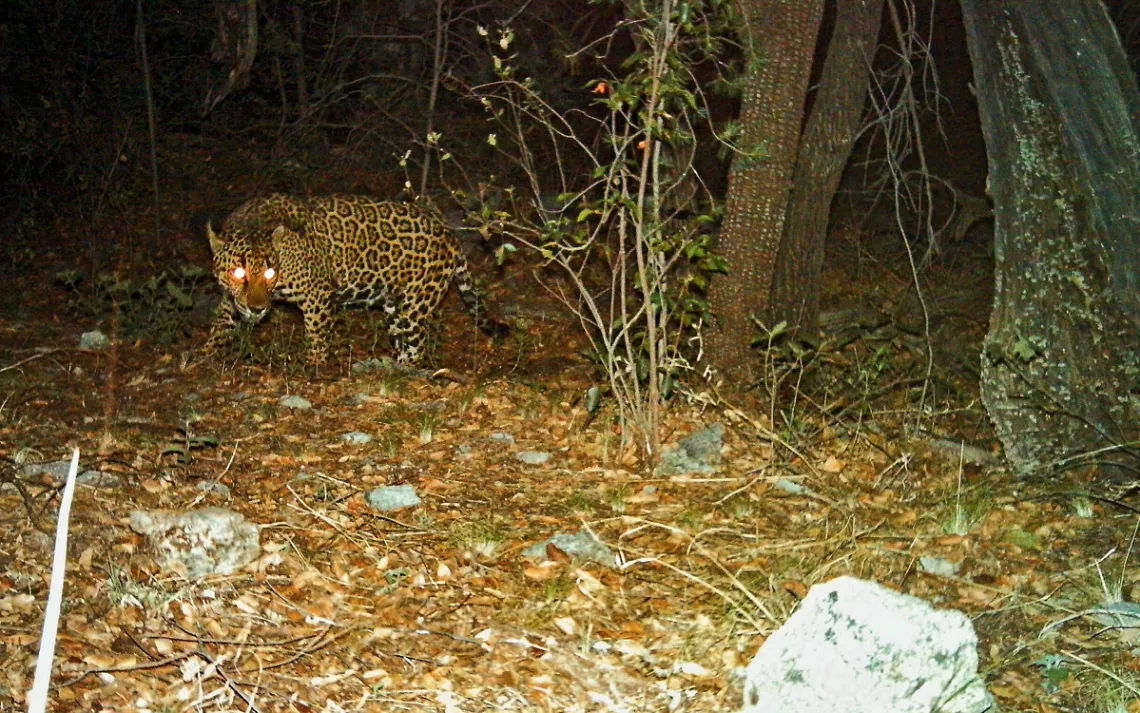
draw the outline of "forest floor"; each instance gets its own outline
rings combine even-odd
[[[840,228],[828,259],[826,310],[889,315],[797,369],[773,362],[750,404],[725,405],[696,380],[670,403],[664,426],[667,444],[718,422],[725,427],[721,461],[713,474],[657,475],[622,440],[612,403],[591,419],[581,397],[597,376],[578,323],[531,276],[538,263],[523,255],[499,269],[487,258],[473,268],[515,332],[497,344],[478,335],[452,294],[444,304],[435,355],[458,379],[425,380],[352,365],[388,353],[377,313],[351,310],[340,320],[335,357],[318,372],[304,365],[298,315],[281,308],[239,359],[203,359],[201,318],[162,340],[122,337],[106,352],[78,348],[81,332],[162,324],[166,292],[139,286],[136,308],[101,309],[90,281],[69,292],[54,276],[63,269],[87,270],[66,252],[8,252],[0,314],[0,713],[25,709],[46,600],[60,479],[30,464],[59,462],[79,447],[82,467],[105,475],[79,488],[71,519],[70,560],[52,696],[55,711],[726,711],[741,706],[741,670],[814,584],[848,573],[969,614],[978,632],[982,675],[1004,711],[1138,711],[1133,634],[1081,615],[1042,634],[1042,630],[1118,595],[1137,600],[1140,569],[1126,558],[1138,520],[1126,499],[1075,474],[1048,481],[1014,480],[1002,465],[977,392],[977,356],[987,317],[992,264],[980,244],[953,245],[923,273],[935,361],[929,376],[922,321],[909,303],[905,255],[884,236]],[[191,582],[161,569],[128,522],[134,509],[188,510],[207,506],[230,508],[261,527],[261,558],[235,575]],[[535,558],[525,551],[558,533],[594,532],[619,558],[610,562],[576,560],[554,546]],[[396,483],[414,486],[422,504],[382,515],[365,502],[367,490]],[[208,267],[204,245],[187,236],[185,251],[154,260]],[[541,465],[520,460],[521,451],[550,454]],[[307,399],[310,410],[281,404],[287,394]]]

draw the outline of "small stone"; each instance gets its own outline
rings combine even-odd
[[[104,333],[98,330],[82,333],[80,339],[79,345],[80,349],[96,351],[102,351],[106,349],[110,346],[110,341]]]
[[[357,431],[355,432],[349,432],[342,435],[341,439],[349,443],[359,445],[368,443],[373,440],[373,436],[369,434]]]
[[[487,439],[498,442],[509,444],[514,444],[515,440],[512,434],[504,432],[496,432],[489,435]]]
[[[957,575],[961,565],[958,563],[951,562],[942,558],[933,556],[922,556],[919,560],[920,568],[925,572],[939,576],[946,577],[952,577]]]
[[[204,481],[199,481],[196,486],[198,490],[209,493],[215,493],[228,498],[231,492],[228,486],[216,480],[206,480]]]
[[[575,534],[559,533],[544,541],[525,549],[522,555],[534,559],[546,559],[548,545],[552,545],[572,557],[582,560],[594,561],[599,564],[612,568],[616,566],[614,552],[589,531],[583,530]]]
[[[70,469],[70,461],[63,460],[53,462],[22,464],[17,471],[17,475],[22,478],[27,478],[39,475],[46,475],[54,482],[62,482],[66,479]]]
[[[392,511],[419,505],[422,502],[411,485],[404,485],[380,487],[368,492],[365,497],[368,503],[374,508],[381,511]]]
[[[551,457],[550,453],[534,451],[521,451],[515,454],[516,459],[528,464],[539,465],[546,463]]]
[[[123,483],[121,478],[117,474],[93,470],[88,470],[77,475],[76,483],[90,487],[104,489],[112,489],[121,487]]]
[[[281,407],[304,411],[308,411],[312,409],[312,404],[306,399],[302,397],[294,395],[287,395],[280,398],[278,403]]]
[[[350,371],[354,374],[360,374],[380,370],[383,366],[383,362],[377,358],[372,358],[354,363],[350,368]]]
[[[693,473],[710,474],[716,471],[715,465],[720,463],[723,432],[723,426],[719,423],[697,432],[681,440],[675,449],[664,452],[657,470],[658,474],[669,477]]]

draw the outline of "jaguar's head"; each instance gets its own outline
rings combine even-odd
[[[272,248],[273,240],[286,230],[280,225],[269,236],[259,235],[258,231],[241,227],[225,227],[219,235],[208,223],[206,229],[213,258],[214,273],[220,285],[233,299],[238,312],[244,319],[256,321],[265,315],[272,305],[272,294],[278,280],[277,266]]]

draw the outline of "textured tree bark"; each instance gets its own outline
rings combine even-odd
[[[837,0],[835,26],[820,77],[817,95],[801,139],[774,277],[771,300],[771,322],[786,321],[795,335],[809,339],[817,337],[822,265],[830,208],[863,118],[868,92],[868,75],[881,24],[883,0]]]
[[[215,106],[232,92],[244,89],[249,84],[249,76],[258,48],[258,23],[257,0],[215,0],[214,4],[218,20],[218,32],[212,51],[212,60],[223,65],[225,79],[211,83],[202,107],[201,116],[208,116]]]
[[[1140,384],[1140,236],[1136,189],[1140,184],[1140,141],[1136,123],[1140,113],[1140,93],[1101,0],[961,0],[988,155],[990,191],[995,205],[996,297],[982,357],[982,397],[1013,469],[1020,474],[1039,474],[1099,462],[1114,476],[1124,471],[1135,477],[1140,461],[1135,444],[1140,434],[1140,414],[1134,397]]]
[[[715,279],[710,286],[710,305],[717,323],[706,332],[706,356],[730,385],[744,385],[752,380],[750,341],[758,331],[750,319],[754,315],[767,323],[769,316],[769,298],[777,252],[782,233],[804,109],[804,102],[824,0],[738,0],[738,7],[746,22],[748,67],[741,107],[741,151],[734,156],[728,181],[725,218],[716,251],[727,260],[728,274]]]

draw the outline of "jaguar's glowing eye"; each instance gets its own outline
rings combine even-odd
[[[239,280],[243,280],[246,278],[247,274],[244,268],[238,267],[233,269],[232,274],[235,279]]]
[[[270,267],[265,269],[264,274],[264,278],[267,280],[273,280],[276,275],[276,270]]]

